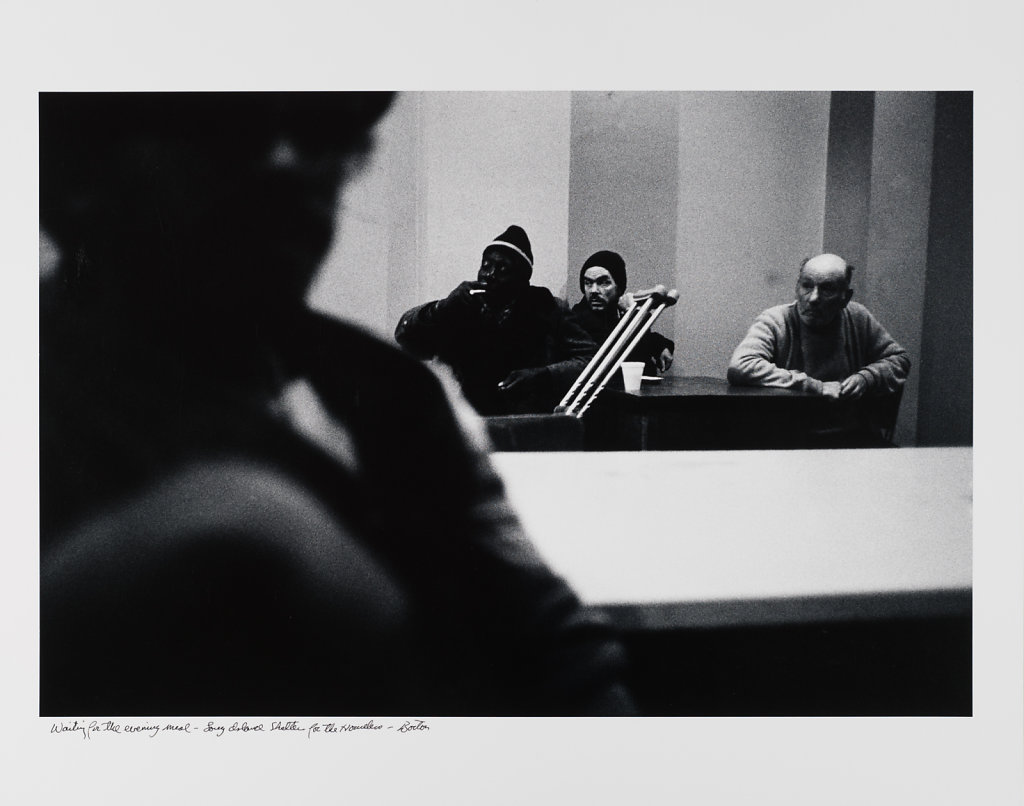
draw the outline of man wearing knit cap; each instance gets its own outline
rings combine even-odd
[[[482,415],[550,412],[596,351],[594,340],[571,318],[566,302],[553,296],[548,289],[530,284],[534,260],[529,239],[523,228],[512,224],[485,247],[476,281],[462,281],[446,298],[418,306],[402,315],[394,336],[401,346],[422,359],[438,358],[452,368],[468,401]]]
[[[627,280],[624,260],[618,253],[602,249],[590,256],[580,269],[579,284],[584,296],[572,309],[573,316],[598,344],[602,344],[612,332],[623,314],[633,302],[632,297],[626,290]],[[643,361],[645,365],[644,373],[649,375],[667,371],[673,363],[674,343],[665,337],[649,330],[628,357],[629,361]]]

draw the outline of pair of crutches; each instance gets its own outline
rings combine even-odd
[[[667,290],[665,286],[659,284],[652,289],[633,293],[633,303],[620,319],[616,326],[555,409],[556,413],[564,413],[578,418],[582,417],[628,356],[634,350],[665,308],[675,304],[679,296],[675,289]]]

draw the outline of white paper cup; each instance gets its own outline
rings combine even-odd
[[[621,366],[625,391],[630,392],[636,392],[640,389],[644,366],[644,362],[623,362]]]

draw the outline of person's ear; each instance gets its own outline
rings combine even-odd
[[[847,288],[843,295],[842,307],[845,308],[848,304],[852,298],[854,292],[852,288]]]

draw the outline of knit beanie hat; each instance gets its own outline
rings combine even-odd
[[[527,277],[532,276],[533,264],[533,255],[529,239],[525,231],[517,225],[511,225],[485,247],[484,251],[495,246],[502,247],[516,254],[525,261],[528,273]]]
[[[627,279],[624,260],[619,254],[608,250],[601,250],[590,256],[585,262],[580,271],[579,280],[580,290],[583,291],[584,275],[587,269],[596,267],[606,269],[616,284],[620,295],[626,292]]]

